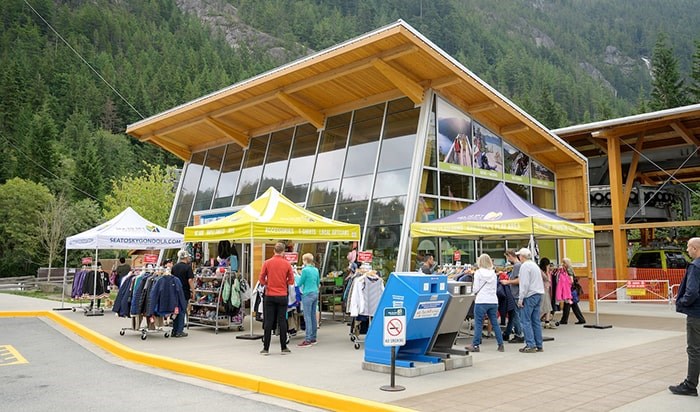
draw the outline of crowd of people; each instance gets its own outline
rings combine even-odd
[[[517,251],[510,249],[505,252],[505,257],[510,267],[509,271],[497,274],[491,257],[487,254],[480,255],[475,268],[463,269],[468,275],[460,275],[459,280],[473,281],[472,288],[476,296],[473,308],[468,315],[473,317],[473,342],[465,348],[470,352],[479,352],[484,326],[484,321],[488,319],[489,336],[496,337],[497,351],[504,351],[504,341],[526,344],[518,350],[523,353],[534,353],[544,351],[542,329],[555,329],[559,325],[568,325],[569,314],[573,311],[577,324],[585,324],[586,321],[578,305],[583,290],[575,275],[570,259],[564,257],[560,266],[556,267],[547,257],[540,258],[539,262],[535,262],[529,249],[523,248]],[[438,267],[432,254],[426,253],[417,271],[424,274],[442,273]],[[555,321],[555,313],[561,309],[562,315],[559,322]],[[501,325],[506,328],[501,331]]]

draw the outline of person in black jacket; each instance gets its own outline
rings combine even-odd
[[[171,271],[172,275],[178,278],[181,284],[185,302],[191,299],[194,299],[194,274],[192,270],[190,254],[185,250],[180,250],[178,253],[178,263],[173,266]],[[180,314],[173,320],[173,337],[186,337],[188,334],[184,330],[184,314]]]
[[[688,255],[694,260],[688,266],[679,288],[676,300],[676,311],[686,314],[688,369],[686,379],[678,385],[668,387],[671,393],[678,395],[698,396],[697,387],[700,374],[700,236],[689,239],[687,246]]]

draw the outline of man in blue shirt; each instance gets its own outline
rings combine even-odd
[[[676,311],[686,314],[688,368],[686,379],[678,385],[668,387],[671,393],[678,395],[698,396],[697,388],[700,371],[700,238],[696,237],[689,240],[687,246],[688,255],[694,260],[688,266],[684,277],[681,282],[676,300]]]

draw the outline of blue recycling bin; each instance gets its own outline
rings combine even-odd
[[[384,345],[384,308],[401,307],[406,308],[406,345],[397,347],[396,358],[396,366],[405,367],[413,367],[415,362],[439,363],[442,358],[438,356],[432,356],[428,354],[434,336],[450,299],[450,295],[447,286],[447,276],[418,274],[414,272],[406,273],[391,273],[377,309],[369,327],[365,341],[365,361],[370,362],[389,365],[391,361],[391,347]]]

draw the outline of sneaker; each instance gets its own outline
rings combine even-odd
[[[538,348],[526,346],[520,349],[519,348],[519,352],[524,353],[536,353]]]
[[[304,340],[304,341],[298,344],[297,346],[301,348],[309,347],[312,346],[312,342]]]
[[[560,325],[566,325],[569,323],[567,322],[559,322]]]
[[[480,350],[479,346],[477,346],[469,345],[465,347],[465,351],[466,350],[469,352],[480,352]]]
[[[504,345],[502,344],[500,345],[498,345],[498,352],[504,352]]]
[[[507,342],[511,343],[524,343],[524,337],[516,336],[514,337]]]
[[[263,348],[260,352],[261,355],[265,356],[269,355],[269,351],[264,349]]]
[[[285,348],[281,350],[282,355],[291,354],[291,350],[289,348]]]
[[[317,340],[313,339],[315,340],[311,340],[310,342],[312,345],[316,345],[317,344]]]
[[[678,385],[674,386],[673,385],[668,387],[669,391],[676,395],[695,396],[699,396],[698,395],[697,389],[691,386],[685,380]]]
[[[543,352],[543,348],[539,347],[538,349],[537,347],[537,352]]]
[[[584,321],[578,321],[574,323],[578,325],[586,324],[586,323],[585,319]]]
[[[184,332],[180,332],[182,333],[178,333],[173,335],[172,336],[176,338],[187,337],[188,335],[188,333]]]

